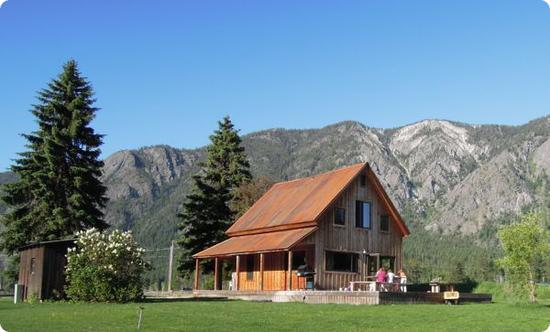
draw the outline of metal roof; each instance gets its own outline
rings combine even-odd
[[[280,229],[287,229],[315,225],[317,219],[321,214],[360,172],[367,167],[368,163],[362,163],[305,178],[275,184],[242,216],[225,232],[230,236]]]
[[[32,242],[18,248],[19,251],[24,250],[31,247],[42,246],[56,245],[61,244],[65,244],[70,245],[68,244],[73,244],[77,241],[76,240],[75,238],[67,238],[69,239],[64,239],[52,240],[36,242]]]
[[[251,253],[282,251],[288,250],[303,239],[316,230],[316,226],[296,229],[251,235],[235,236],[202,251],[194,255],[195,258],[204,258],[226,256]]]
[[[330,206],[358,175],[364,172],[373,185],[374,189],[404,237],[411,233],[367,162],[347,167],[305,178],[275,184],[242,216],[225,232],[230,238],[222,242],[200,252],[192,257],[199,258],[204,258],[273,251],[281,251],[289,249],[317,229],[317,221],[324,211]]]

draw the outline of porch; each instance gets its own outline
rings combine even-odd
[[[298,246],[291,250],[283,251],[265,252],[240,254],[232,256],[221,256],[210,258],[196,258],[195,262],[194,291],[210,291],[202,289],[201,280],[201,262],[208,261],[213,265],[213,274],[214,280],[213,291],[231,291],[258,292],[305,290],[306,288],[306,279],[297,275],[297,271],[299,267],[314,261],[314,246]],[[231,280],[224,279],[224,271],[229,269],[231,272]]]

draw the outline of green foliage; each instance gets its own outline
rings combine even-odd
[[[225,230],[233,223],[235,214],[230,205],[235,196],[236,189],[243,183],[248,182],[251,178],[248,162],[237,131],[229,118],[225,117],[219,124],[219,128],[210,137],[211,143],[207,148],[207,159],[201,166],[201,172],[193,177],[194,185],[183,206],[183,211],[178,216],[182,222],[178,225],[180,232],[180,239],[179,243],[183,250],[179,258],[178,270],[183,274],[189,273],[194,267],[192,255],[225,239]]]
[[[0,254],[0,279],[2,279],[2,285],[4,289],[9,292],[13,291],[15,283],[19,282],[18,279],[20,256],[19,255],[7,256],[2,257]]]
[[[512,293],[520,298],[524,298],[528,296],[531,303],[537,302],[536,285],[538,267],[546,263],[550,260],[550,232],[542,226],[540,215],[532,212],[522,216],[519,222],[503,227],[499,230],[498,235],[503,247],[504,257],[497,261],[498,265],[504,269],[506,274],[507,283]]]
[[[231,202],[231,208],[235,215],[235,219],[236,219],[243,215],[262,195],[268,191],[270,187],[274,184],[274,181],[266,177],[260,177],[252,180],[252,181],[241,184],[235,191],[234,198]]]
[[[518,299],[509,296],[508,291],[504,283],[487,282],[480,282],[474,290],[474,293],[484,293],[492,295],[493,302],[502,302],[517,303]],[[538,284],[537,289],[537,300],[546,302],[550,300],[550,285],[546,284]]]
[[[130,232],[124,232],[116,230],[109,234],[101,233],[93,228],[88,230],[77,233],[78,238],[75,248],[68,249],[66,270],[67,282],[66,293],[70,299],[78,301],[111,302],[124,302],[140,300],[143,295],[144,280],[143,275],[148,265],[143,259],[144,250],[138,247]]]
[[[21,153],[11,169],[18,178],[17,182],[6,185],[2,199],[10,208],[9,213],[1,217],[5,228],[2,232],[0,245],[3,250],[12,253],[19,247],[31,241],[58,239],[73,234],[77,231],[91,227],[103,228],[107,226],[102,219],[103,215],[102,210],[106,201],[105,193],[106,189],[99,180],[103,163],[99,159],[102,136],[95,133],[89,125],[94,118],[98,109],[92,106],[94,102],[92,88],[78,70],[76,62],[72,60],[64,64],[62,73],[38,93],[38,103],[33,105],[32,114],[37,118],[38,130],[29,134],[23,135],[27,141],[27,151]]]
[[[493,262],[499,254],[500,249],[477,242],[474,237],[453,235],[438,235],[415,226],[411,231],[411,235],[404,240],[404,264],[411,282],[428,282],[433,279],[439,277],[445,282],[463,282],[471,280],[481,281],[486,280],[494,280],[499,273]]]

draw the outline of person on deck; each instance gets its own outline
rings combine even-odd
[[[384,291],[386,290],[384,284],[386,281],[386,272],[384,267],[382,265],[378,271],[377,270],[376,276],[376,280],[379,290],[380,291]]]
[[[389,285],[389,290],[394,291],[396,290],[394,286],[394,283],[395,273],[393,273],[392,269],[388,269],[387,275],[386,276],[387,282]]]
[[[398,275],[400,279],[400,284],[401,284],[400,288],[402,292],[407,292],[407,287],[406,285],[407,281],[407,277],[405,271],[402,269],[401,268],[398,272]]]

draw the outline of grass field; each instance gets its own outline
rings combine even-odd
[[[439,305],[399,305],[377,306],[327,305],[310,305],[298,303],[265,303],[238,301],[188,301],[134,304],[90,304],[61,302],[57,303],[27,304],[14,305],[5,299],[0,304],[0,323],[7,332],[24,331],[136,331],[139,304],[145,308],[142,331],[291,331],[301,330],[310,331],[490,331],[543,331],[550,323],[550,306],[542,304],[536,305],[517,305],[501,303],[491,304],[477,304],[453,306]]]

